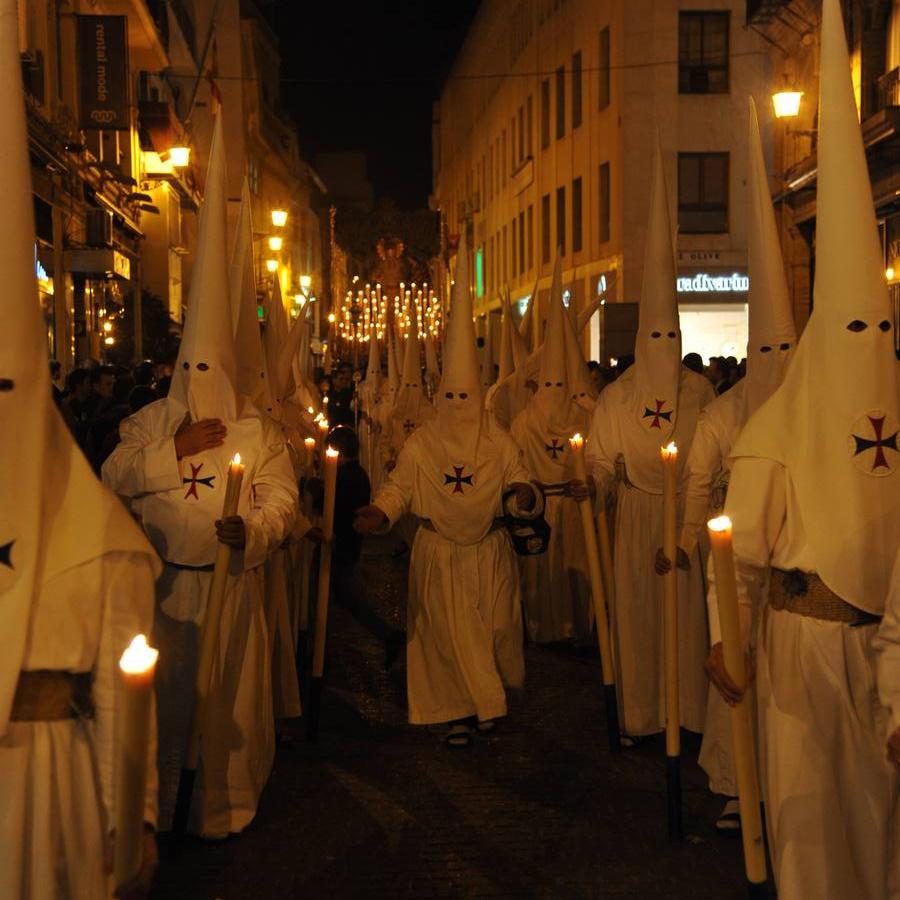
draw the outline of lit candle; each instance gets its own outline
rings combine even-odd
[[[612,660],[610,630],[596,534],[590,500],[579,503],[589,571],[600,655],[606,705],[608,739],[610,751],[617,752],[620,748],[620,739],[614,670]],[[584,455],[584,438],[579,434],[575,434],[569,440],[575,478],[588,485]]]
[[[747,880],[753,885],[765,883],[767,876],[760,807],[755,746],[751,717],[751,705],[745,697],[729,710],[740,804],[741,830]],[[732,521],[726,516],[721,516],[709,521],[707,525],[716,580],[716,589],[725,668],[735,685],[746,686],[747,678],[739,618],[736,580],[732,544]]]
[[[321,695],[322,678],[324,669],[324,656],[326,639],[332,551],[331,541],[333,537],[334,513],[337,471],[339,452],[330,446],[325,452],[324,469],[324,493],[322,526],[323,541],[320,547],[320,558],[313,657],[310,688],[309,735],[314,739],[317,732]]]
[[[304,439],[305,457],[305,465],[308,471],[312,471],[314,460],[314,455],[316,444],[316,439],[312,437],[308,437]]]
[[[318,442],[320,457],[324,455],[325,443],[329,429],[329,422],[323,417],[318,420],[319,437]]]
[[[660,449],[663,472],[663,553],[671,562],[671,568],[664,578],[664,594],[663,617],[666,707],[666,739],[669,828],[670,839],[680,839],[682,835],[680,776],[680,717],[678,651],[677,535],[676,522],[678,449],[673,441]]]
[[[120,709],[117,718],[117,761],[115,787],[116,831],[114,865],[115,885],[119,887],[134,878],[140,868],[142,855],[142,838],[146,792],[147,751],[149,740],[154,675],[159,651],[148,646],[146,637],[139,633],[122,655],[119,663],[121,691]]]

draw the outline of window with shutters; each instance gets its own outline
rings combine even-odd
[[[602,110],[607,108],[610,103],[610,30],[608,26],[601,29],[599,36],[598,88],[598,109]]]
[[[582,57],[581,50],[572,55],[572,86],[571,90],[572,118],[572,128],[573,130],[579,127],[582,121]]]
[[[572,208],[572,249],[573,253],[581,251],[583,238],[582,227],[582,180],[580,177],[573,180],[572,185],[572,196],[571,200]]]
[[[728,231],[728,204],[729,154],[725,152],[710,153],[678,153],[678,226],[681,233],[724,233]]]
[[[729,34],[730,14],[726,12],[680,12],[679,17],[679,94],[690,94],[729,93]]]

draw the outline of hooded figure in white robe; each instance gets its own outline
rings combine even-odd
[[[483,407],[476,351],[466,250],[464,244],[459,256],[449,324],[445,334],[443,371],[437,399],[437,415],[410,436],[399,456],[397,464],[371,506],[361,511],[356,527],[363,532],[393,524],[409,511],[422,520],[411,553],[408,602],[407,679],[410,723],[441,723],[473,717],[484,723],[506,714],[505,686],[520,686],[524,679],[519,579],[511,540],[500,520],[505,507],[526,518],[540,510],[540,499],[528,482],[530,478],[509,435],[491,428]]]
[[[436,411],[427,398],[424,391],[420,355],[420,341],[414,325],[406,343],[400,387],[393,407],[380,436],[380,451],[384,466],[388,471],[393,468],[400,452],[408,439],[420,426],[434,417]]]
[[[0,0],[0,150],[3,160],[0,176],[5,211],[0,223],[0,263],[5,278],[0,303],[4,324],[0,332],[0,418],[7,426],[0,441],[0,719],[0,897],[22,900],[103,900],[115,886],[104,870],[104,845],[115,821],[118,799],[114,794],[118,715],[121,703],[118,661],[135,634],[151,634],[153,618],[153,582],[161,567],[155,552],[117,499],[99,484],[52,401],[47,366],[46,330],[35,286],[33,259],[33,206],[15,0]],[[148,826],[156,825],[157,785],[155,758],[156,727],[152,721],[148,747],[148,782],[143,816]],[[56,685],[58,697],[46,695]]]
[[[891,712],[880,705],[875,690],[875,640],[900,539],[900,473],[898,364],[894,349],[896,324],[883,274],[883,261],[838,0],[825,0],[822,12],[816,245],[817,260],[813,310],[782,384],[748,421],[735,444],[725,511],[731,517],[744,638],[749,646],[755,615],[762,617],[757,652],[757,699],[760,717],[762,781],[770,848],[779,898],[870,899],[900,896],[896,774],[886,760],[884,740]],[[882,624],[885,641],[897,633],[890,614]]]
[[[158,585],[154,639],[161,652],[156,678],[159,718],[160,828],[169,828],[192,710],[199,634],[205,615],[220,526],[229,460],[238,452],[246,467],[238,507],[243,546],[233,551],[208,704],[208,717],[189,827],[204,836],[221,837],[242,830],[252,820],[274,756],[274,740],[269,654],[259,575],[254,571],[286,537],[297,515],[297,489],[283,436],[246,397],[236,394],[235,347],[226,261],[225,210],[225,160],[220,113],[215,122],[186,321],[169,397],[148,405],[120,425],[121,443],[103,465],[103,482],[126,499],[166,566]],[[189,438],[191,450],[178,454]]]
[[[382,456],[381,448],[382,444],[381,437],[383,433],[389,426],[389,421],[399,394],[401,385],[400,368],[398,362],[396,333],[389,323],[386,329],[387,380],[382,384],[380,393],[372,415],[377,433],[375,459],[375,465],[378,469],[377,478],[369,477],[373,485],[382,483],[387,473],[385,469],[386,460]]]
[[[675,295],[675,265],[661,150],[656,143],[634,366],[600,394],[586,446],[587,463],[602,501],[618,479],[614,558],[616,593],[610,609],[620,694],[620,720],[626,735],[639,736],[659,732],[666,726],[662,640],[663,581],[654,571],[655,552],[662,543],[663,511],[663,474],[659,449],[670,441],[677,443],[680,480],[700,411],[715,396],[708,380],[681,366],[681,339]],[[681,725],[701,733],[705,717],[707,683],[703,668],[708,642],[702,566],[699,553],[692,555],[689,571],[679,569],[678,600]]]
[[[435,339],[429,327],[426,330],[424,341],[425,357],[425,381],[426,395],[433,401],[441,375],[435,343]]]
[[[372,481],[377,470],[380,474],[380,465],[376,465],[377,447],[380,427],[375,417],[375,411],[379,401],[384,381],[381,366],[381,357],[380,344],[374,328],[369,341],[367,367],[365,376],[359,387],[359,397],[361,408],[361,423],[359,436],[360,446],[360,462]]]
[[[706,521],[722,513],[730,469],[729,458],[732,447],[745,423],[780,384],[796,345],[796,333],[764,161],[755,106],[751,98],[749,137],[750,170],[748,184],[750,195],[750,217],[748,231],[748,253],[751,282],[749,301],[749,337],[746,375],[732,388],[705,407],[699,418],[684,476],[684,516],[679,545],[690,556],[704,536]],[[728,708],[713,684],[709,689],[706,724],[699,762],[709,776],[711,791],[736,798],[737,791]],[[711,623],[718,620],[718,609],[713,604],[707,609]]]
[[[547,332],[542,354],[538,388],[527,408],[512,423],[510,434],[520,450],[525,466],[539,483],[544,496],[545,518],[551,529],[549,545],[545,553],[519,558],[526,623],[530,639],[538,643],[572,640],[583,643],[590,639],[593,621],[589,577],[580,512],[577,505],[569,495],[569,483],[575,477],[569,437],[587,432],[589,420],[588,413],[574,402],[568,376],[570,367],[564,331],[569,328],[562,300],[560,266],[558,258],[552,280]]]

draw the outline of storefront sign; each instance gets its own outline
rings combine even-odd
[[[682,293],[745,293],[749,291],[750,280],[748,275],[743,275],[735,272],[729,275],[713,275],[706,273],[701,273],[691,276],[678,276],[677,281],[677,292]]]
[[[130,124],[127,40],[127,16],[101,16],[77,15],[80,94],[80,127],[89,130],[129,130]]]

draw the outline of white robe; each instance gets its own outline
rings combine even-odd
[[[280,434],[246,406],[238,421],[225,423],[229,433],[222,447],[177,461],[172,438],[185,413],[177,401],[162,400],[143,408],[120,425],[121,442],[103,466],[104,482],[129,502],[167,566],[157,585],[158,610],[154,635],[161,652],[156,681],[159,713],[160,828],[169,829],[190,722],[200,626],[204,620],[216,545],[214,521],[221,516],[228,462],[237,450],[246,466],[238,509],[246,528],[246,548],[233,552],[209,702],[209,722],[202,742],[200,772],[193,799],[191,829],[212,838],[243,830],[252,820],[275,754],[270,652],[263,603],[261,566],[287,535],[297,516],[297,490],[288,453]],[[209,485],[198,480],[214,476]]]
[[[684,504],[683,525],[679,545],[691,556],[699,545],[701,560],[708,566],[708,551],[705,526],[709,519],[720,514],[723,509],[730,471],[728,460],[732,447],[743,425],[745,381],[741,381],[703,409],[698,420],[684,474],[683,487]],[[708,688],[706,718],[699,762],[709,778],[710,791],[731,797],[738,794],[732,743],[729,708],[711,682]],[[718,620],[718,610],[709,606],[708,615],[711,622]]]
[[[519,559],[526,623],[531,640],[542,643],[573,639],[584,642],[590,638],[593,624],[591,589],[580,510],[574,499],[556,494],[545,496],[545,518],[551,529],[549,545],[545,553]],[[588,424],[588,415],[576,406],[570,429],[551,430],[533,403],[514,420],[510,433],[520,450],[526,467],[544,486],[551,487],[570,481],[575,476],[568,439],[575,433],[585,434]]]
[[[649,439],[635,411],[634,384],[628,373],[601,392],[593,418],[586,448],[587,465],[598,486],[598,497],[604,497],[618,475],[614,557],[616,594],[610,610],[619,690],[620,720],[625,733],[637,736],[661,732],[665,726],[662,609],[664,592],[663,581],[654,571],[655,553],[663,545],[663,478],[658,446]],[[708,684],[704,669],[708,643],[704,580],[699,552],[693,552],[689,571],[678,569],[679,664],[681,725],[693,731],[703,732]],[[679,449],[680,481],[700,410],[715,397],[707,380],[682,368],[676,421],[672,435]]]
[[[769,567],[814,572],[796,490],[780,464],[761,458],[739,458],[732,470],[725,512],[732,517],[739,598],[745,629],[752,633],[754,615],[763,614],[757,658],[757,699],[760,717],[762,781],[770,848],[780,900],[879,900],[900,897],[900,859],[897,822],[898,777],[884,756],[888,711],[879,702],[875,685],[874,624],[856,627],[767,608],[765,593]]]
[[[117,551],[64,572],[44,585],[33,609],[23,671],[52,670],[95,673],[91,692],[96,711],[94,721],[11,722],[7,733],[0,738],[0,897],[21,900],[94,900],[111,896],[112,884],[103,871],[103,846],[105,834],[115,823],[114,760],[119,656],[137,633],[151,634],[153,615],[153,571],[148,557]],[[148,748],[148,778],[144,817],[148,823],[157,823],[156,724],[153,720]]]
[[[419,527],[411,555],[408,604],[407,680],[410,722],[417,724],[438,723],[473,716],[486,721],[506,714],[505,686],[520,687],[524,681],[519,580],[514,554],[506,529],[493,529],[494,519],[502,515],[502,493],[511,483],[531,480],[510,437],[500,432],[489,434],[483,428],[476,466],[445,467],[433,451],[433,423],[426,424],[407,441],[395,467],[374,501],[393,525],[407,512],[432,522],[435,530]]]

